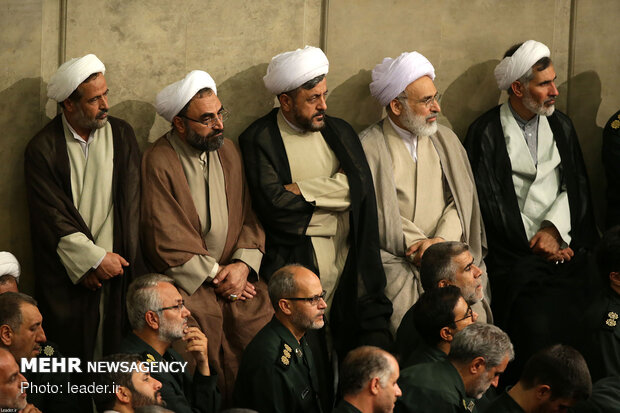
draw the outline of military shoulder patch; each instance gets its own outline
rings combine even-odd
[[[284,369],[288,369],[290,365],[291,359],[291,353],[292,349],[289,345],[282,341],[276,362],[277,365]]]
[[[53,347],[49,345],[46,345],[43,349],[43,354],[46,356],[50,357],[50,356],[54,355],[55,351]]]
[[[153,355],[149,353],[146,353],[145,357],[145,361],[149,363],[154,363],[156,361]]]
[[[620,127],[620,120],[617,119],[613,121],[612,120],[611,127],[614,129],[619,129]],[[620,118],[620,115],[619,116]]]

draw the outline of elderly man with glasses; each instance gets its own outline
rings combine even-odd
[[[172,125],[171,130],[158,140],[145,153],[142,165],[142,207],[141,234],[144,241],[146,257],[155,270],[173,278],[195,321],[209,338],[209,358],[219,377],[218,385],[224,397],[225,406],[231,393],[242,352],[252,338],[269,320],[273,313],[269,303],[266,284],[257,277],[264,251],[264,233],[252,209],[239,151],[231,141],[224,138],[224,122],[228,115],[217,95],[216,84],[209,74],[195,69],[184,78],[166,87],[156,96],[156,111]]]
[[[192,378],[186,370],[177,372],[167,371],[152,371],[152,377],[162,383],[161,395],[168,408],[177,413],[208,412],[218,412],[220,404],[220,395],[217,389],[217,374],[212,375],[209,363],[207,338],[199,328],[187,326],[190,314],[181,295],[175,286],[173,279],[161,274],[147,274],[136,279],[130,284],[127,294],[127,309],[129,320],[133,330],[124,340],[121,346],[122,353],[141,354],[143,360],[152,363],[184,362],[182,356],[172,348],[172,344],[179,340],[183,340],[185,353],[191,355],[195,364],[195,371]]]
[[[394,310],[391,319],[392,332],[396,332],[405,313],[423,292],[419,275],[422,256],[431,245],[444,241],[461,241],[468,244],[476,266],[483,270],[486,286],[486,274],[483,258],[486,243],[474,180],[466,154],[457,136],[449,129],[437,123],[440,96],[434,84],[435,70],[431,63],[418,52],[402,53],[397,59],[386,58],[372,70],[371,93],[388,112],[385,118],[361,132],[360,137],[372,173],[376,195],[382,260],[387,282],[385,293],[392,302]]]
[[[263,412],[314,412],[331,411],[332,406],[321,406],[317,374],[313,356],[305,336],[308,331],[322,328],[325,324],[324,316],[327,305],[325,301],[326,294],[319,279],[313,272],[302,266],[296,264],[283,267],[272,275],[269,282],[269,296],[275,311],[274,317],[256,336],[245,350],[237,379],[233,399],[236,407],[248,408]]]

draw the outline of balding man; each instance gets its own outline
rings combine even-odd
[[[419,274],[421,259],[428,247],[441,241],[462,241],[468,244],[476,265],[484,270],[485,238],[473,176],[464,150],[457,136],[446,127],[436,124],[440,109],[439,102],[440,96],[434,84],[435,71],[431,63],[418,52],[402,53],[397,59],[386,58],[372,70],[371,93],[387,111],[388,116],[359,134],[372,172],[377,200],[381,254],[387,281],[386,294],[395,307],[391,319],[392,331],[396,331],[405,313],[417,299],[422,291]],[[486,273],[482,279],[486,287]]]
[[[19,367],[11,353],[4,349],[0,348],[0,409],[14,412],[19,411],[23,413],[40,413],[40,410],[27,402],[27,396],[24,390],[25,386],[28,382],[20,372]]]
[[[29,203],[35,273],[35,295],[46,318],[50,339],[59,344],[66,355],[88,360],[116,350],[124,333],[128,330],[123,300],[128,280],[141,269],[138,227],[139,219],[139,151],[133,130],[125,121],[108,116],[108,87],[104,75],[106,66],[94,55],[90,54],[79,58],[72,59],[61,65],[48,84],[48,97],[59,103],[62,112],[33,137],[26,148],[25,171]]]
[[[319,48],[308,47],[279,54],[270,63],[263,81],[268,90],[277,96],[280,106],[250,125],[239,138],[254,207],[265,229],[267,250],[260,272],[267,280],[275,270],[291,262],[301,263],[318,275],[326,291],[336,348],[342,355],[362,342],[371,342],[381,346],[389,346],[388,320],[392,304],[384,297],[385,278],[379,255],[375,199],[371,176],[359,140],[349,123],[326,115],[328,59]],[[356,318],[349,317],[351,308],[357,308]]]
[[[395,358],[385,351],[373,346],[364,346],[353,350],[345,357],[340,370],[340,385],[343,398],[334,411],[334,413],[389,413],[393,411],[395,400],[403,394],[397,383],[399,376],[399,365]]]
[[[180,289],[183,298],[194,319],[209,338],[209,359],[218,376],[218,386],[224,398],[224,405],[228,405],[243,350],[254,336],[270,319],[273,313],[268,297],[266,283],[257,277],[264,251],[264,233],[253,211],[244,175],[240,153],[232,141],[224,138],[224,122],[228,115],[218,96],[215,82],[209,74],[196,69],[180,80],[166,87],[157,95],[156,106],[158,113],[171,123],[171,130],[159,139],[145,152],[142,165],[142,199],[141,230],[145,254],[153,267],[173,278]]]
[[[327,305],[325,301],[326,294],[318,277],[311,270],[299,265],[289,265],[278,270],[272,275],[269,284],[269,294],[275,313],[272,319],[254,338],[245,350],[235,386],[234,399],[234,406],[253,409],[261,412],[284,413],[292,412],[305,413],[331,411],[331,406],[321,406],[317,374],[312,352],[305,336],[308,331],[322,328],[325,324],[324,316]]]

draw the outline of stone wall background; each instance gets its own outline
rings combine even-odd
[[[57,113],[56,104],[46,98],[47,82],[62,61],[93,52],[107,65],[106,79],[110,88],[111,113],[132,123],[142,149],[163,134],[170,126],[156,114],[153,106],[156,93],[194,68],[208,71],[218,83],[218,96],[233,115],[226,125],[227,136],[233,139],[253,120],[267,112],[276,102],[263,86],[262,78],[272,55],[309,44],[322,47],[330,60],[328,113],[348,120],[358,131],[381,118],[383,110],[369,94],[370,70],[386,56],[396,57],[404,51],[417,50],[430,59],[437,72],[436,86],[443,94],[441,123],[451,126],[462,139],[472,120],[506,98],[496,88],[492,71],[509,45],[533,38],[550,46],[561,95],[557,107],[571,116],[578,131],[591,180],[598,222],[603,223],[605,181],[600,162],[601,134],[605,122],[620,106],[620,96],[616,91],[620,81],[619,26],[620,6],[616,0],[468,0],[436,0],[432,2],[421,0],[176,0],[0,0],[0,62],[0,128],[3,132],[0,159],[0,250],[13,251],[22,265],[22,289],[30,293],[33,284],[31,243],[23,174],[23,153],[28,140]]]

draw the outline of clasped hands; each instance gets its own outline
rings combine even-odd
[[[253,298],[256,294],[255,286],[247,280],[250,270],[250,268],[243,261],[237,261],[227,265],[220,265],[217,275],[214,278],[212,282],[215,287],[215,292],[219,295],[226,298],[235,297],[241,300],[245,300]]]
[[[539,230],[532,238],[529,245],[533,253],[543,257],[548,261],[557,263],[569,262],[574,255],[573,251],[570,247],[560,248],[561,244],[561,237],[556,227],[554,226],[548,226]]]

